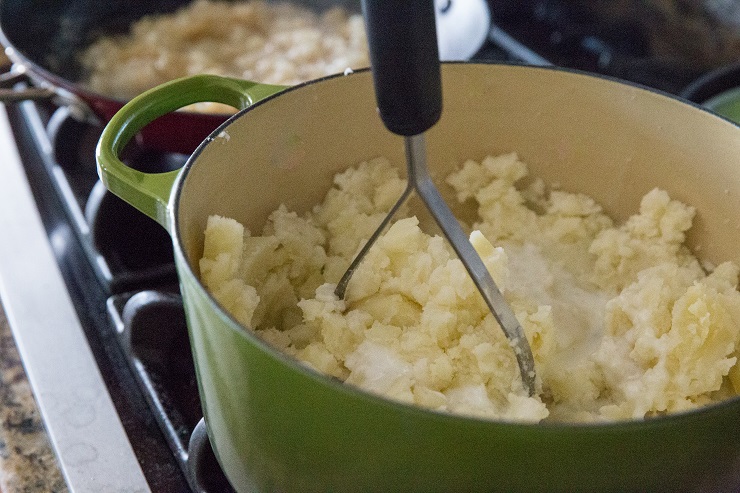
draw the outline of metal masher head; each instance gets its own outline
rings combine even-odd
[[[440,119],[442,106],[441,78],[437,45],[434,6],[433,0],[409,0],[402,2],[391,0],[363,0],[362,4],[368,38],[376,97],[382,120],[390,131],[405,137],[408,184],[402,195],[355,258],[334,291],[342,299],[350,279],[366,254],[391,221],[396,212],[414,190],[416,191],[457,254],[507,338],[515,354],[524,387],[531,396],[535,394],[535,370],[532,352],[521,325],[455,217],[435,186],[428,171],[424,133]]]

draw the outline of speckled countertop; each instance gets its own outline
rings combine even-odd
[[[59,493],[68,491],[42,423],[30,386],[27,380],[5,315],[0,305],[0,493]]]

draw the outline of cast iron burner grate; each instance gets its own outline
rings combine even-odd
[[[148,290],[111,296],[108,301],[108,311],[132,371],[141,388],[145,390],[145,396],[165,437],[190,485],[195,492],[229,492],[233,491],[221,470],[211,448],[201,410],[194,366],[189,347],[188,336],[181,296],[177,293],[177,285],[161,290]]]

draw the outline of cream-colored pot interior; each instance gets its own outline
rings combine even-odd
[[[698,213],[688,241],[704,260],[740,260],[740,132],[728,121],[660,94],[635,87],[567,71],[542,68],[481,64],[444,64],[443,69],[444,110],[440,122],[427,133],[429,167],[435,176],[443,176],[466,160],[514,151],[530,166],[531,174],[566,190],[590,194],[619,220],[638,210],[640,198],[653,187],[665,188],[673,197],[697,207]],[[252,108],[232,121],[218,137],[201,148],[181,187],[176,211],[179,239],[196,274],[206,220],[211,213],[236,218],[254,232],[259,232],[268,214],[282,204],[300,213],[322,200],[336,171],[377,156],[385,156],[404,168],[403,139],[386,131],[377,115],[370,72],[362,72],[328,79],[295,88]]]

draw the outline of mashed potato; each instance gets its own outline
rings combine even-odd
[[[529,171],[514,153],[466,163],[446,179],[460,202],[473,201],[479,213],[470,238],[523,326],[536,360],[539,393],[532,398],[524,391],[513,352],[463,266],[442,237],[424,233],[416,216],[398,219],[375,244],[349,284],[345,301],[334,296],[334,287],[356,253],[404,189],[405,182],[386,159],[374,159],[337,175],[323,203],[302,217],[282,207],[273,212],[260,236],[253,235],[232,218],[209,217],[200,269],[204,284],[234,317],[265,340],[313,368],[374,393],[437,410],[489,418],[534,421],[592,421],[636,419],[694,408],[735,394],[739,387],[737,356],[740,333],[740,294],[737,290],[738,266],[727,261],[707,273],[683,243],[695,213],[693,208],[671,199],[665,191],[654,189],[643,198],[639,212],[622,224],[615,224],[589,196],[550,190],[539,181],[523,190],[515,186]]]
[[[103,37],[92,44],[81,56],[81,62],[86,74],[86,84],[94,91],[115,98],[128,99],[165,82],[181,77],[203,73],[235,77],[270,84],[291,85],[354,68],[369,67],[366,38],[362,16],[335,7],[319,15],[302,7],[285,2],[273,3],[257,0],[239,2],[198,0],[174,13],[148,16],[133,24],[129,34],[123,36]],[[201,110],[224,111],[226,107],[220,105],[200,106]]]

